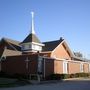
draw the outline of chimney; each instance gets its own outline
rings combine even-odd
[[[60,40],[64,40],[63,37],[60,37]]]

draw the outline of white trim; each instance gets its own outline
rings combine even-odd
[[[51,53],[53,51],[43,51],[40,53]]]
[[[68,45],[66,40],[64,40],[64,42],[67,48],[70,52],[71,57],[74,56],[75,56],[71,49],[70,50],[69,43]]]
[[[40,43],[32,42],[32,44],[40,45],[41,46],[45,46],[45,45]]]
[[[61,44],[65,41],[63,41],[52,51],[51,56],[53,59],[53,54],[58,47],[62,45]]]
[[[64,59],[63,64],[63,74],[68,74],[68,61],[65,61]]]
[[[64,40],[52,51],[51,56],[52,58],[53,56],[53,54],[58,47],[62,45],[62,43],[66,43],[65,44],[67,48],[70,53],[70,56],[73,57],[75,55],[73,53],[67,44],[65,40]]]
[[[89,62],[89,66],[88,69],[90,73],[90,64]]]
[[[51,58],[53,59],[61,61],[65,60],[66,61],[70,62],[81,63],[81,62],[89,64],[88,63],[90,62],[81,61],[69,60],[57,58],[55,57],[56,58]]]
[[[35,44],[41,46],[46,46],[44,44],[40,43],[33,42],[29,42],[27,43],[23,43],[19,45],[30,44]]]
[[[33,42],[29,42],[31,43],[24,43],[20,46],[24,47],[23,46],[25,47],[20,49],[22,50],[27,50],[32,49],[36,51],[42,51],[42,46],[43,45],[39,44]],[[29,48],[29,46],[30,46],[30,47]]]
[[[7,44],[8,43],[14,50],[18,51],[11,43],[5,40]]]
[[[84,72],[84,63],[82,61],[80,64],[80,72]]]

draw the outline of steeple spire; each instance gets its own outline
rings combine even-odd
[[[27,37],[22,41],[24,42],[21,42],[21,44],[22,48],[21,48],[23,52],[33,52],[42,51],[42,46],[43,48],[44,44],[43,45],[37,37],[34,30],[35,30],[34,27],[34,12],[31,12],[32,19],[31,22],[31,31]],[[34,46],[34,47],[33,48],[33,46]]]
[[[35,34],[34,25],[34,12],[31,12],[32,19],[31,26],[31,34]]]

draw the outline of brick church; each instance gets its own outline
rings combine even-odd
[[[0,71],[2,71],[8,74],[12,74],[12,75],[16,74],[20,74],[27,75],[25,74],[32,75],[36,75],[40,73],[41,73],[44,78],[52,74],[69,74],[80,73],[84,72],[85,73],[89,73],[90,71],[90,63],[89,61],[85,61],[85,59],[83,58],[78,57],[74,55],[74,54],[68,45],[66,41],[62,37],[58,40],[45,42],[41,42],[38,38],[35,33],[34,26],[34,13],[32,12],[31,14],[32,16],[31,31],[27,37],[21,42],[14,40],[13,40],[6,38],[2,38],[0,41]]]

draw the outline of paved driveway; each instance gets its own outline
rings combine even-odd
[[[90,90],[90,80],[85,79],[83,80],[68,80],[56,83],[48,84],[32,85],[29,85],[20,87],[8,88],[0,88],[0,90]]]

